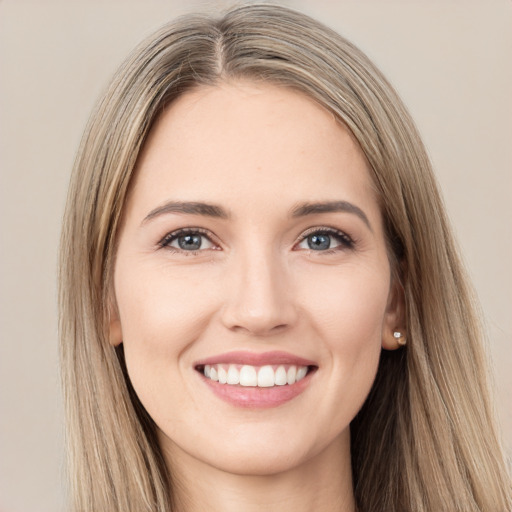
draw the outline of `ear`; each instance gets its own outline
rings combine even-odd
[[[123,339],[121,321],[120,321],[118,309],[113,298],[109,300],[108,310],[109,320],[109,342],[111,346],[117,347],[122,343]]]
[[[394,278],[390,290],[386,312],[384,319],[382,334],[382,348],[388,350],[395,350],[405,344],[406,337],[405,314],[405,296],[403,287],[397,278]],[[400,337],[395,333],[400,333]]]

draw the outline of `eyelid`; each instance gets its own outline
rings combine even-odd
[[[167,233],[157,244],[157,248],[165,248],[172,249],[176,252],[185,252],[189,254],[193,254],[204,251],[209,250],[218,250],[220,245],[216,237],[209,231],[203,228],[193,227],[188,227],[184,228],[180,228],[171,232]],[[184,251],[170,246],[169,244],[180,236],[187,234],[199,234],[207,238],[212,244],[216,246],[215,248],[204,249],[200,249],[195,251]]]
[[[336,236],[344,243],[346,247],[353,247],[354,243],[355,243],[352,237],[345,232],[339,229],[327,226],[317,226],[310,228],[300,234],[300,235],[296,240],[294,244],[294,248],[298,244],[305,240],[309,235],[316,233],[323,233]],[[321,252],[328,252],[326,251],[318,251]]]
[[[160,240],[157,244],[157,248],[166,248],[174,250],[177,252],[182,252],[190,254],[194,254],[208,250],[220,250],[220,244],[216,236],[211,232],[203,228],[195,227],[186,227],[184,228],[180,228],[166,234]],[[216,247],[207,249],[201,249],[194,251],[184,251],[170,246],[170,243],[180,236],[187,234],[199,234],[206,237]],[[301,233],[294,242],[293,247],[302,242],[310,235],[314,233],[324,233],[338,237],[346,247],[352,247],[355,242],[346,232],[336,228],[321,225],[312,227]]]

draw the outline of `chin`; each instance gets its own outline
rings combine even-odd
[[[197,441],[197,437],[179,440],[175,437],[174,443],[165,435],[160,437],[160,442],[169,458],[168,462],[170,466],[179,466],[193,459],[197,463],[234,475],[245,476],[270,476],[287,473],[310,463],[320,454],[329,457],[336,452],[336,457],[340,457],[346,443],[343,440],[344,436],[337,436],[329,441],[329,432],[325,432],[320,437],[323,441],[318,444],[318,438],[310,433],[296,428],[294,436],[289,431],[274,427],[268,432],[263,432],[261,423],[257,429],[249,428],[238,432],[234,429],[226,430],[225,435],[207,438]]]
[[[267,476],[273,476],[285,473],[298,467],[302,464],[308,461],[308,457],[297,457],[296,455],[282,454],[278,452],[261,454],[263,453],[252,452],[232,457],[227,457],[222,460],[220,464],[216,464],[217,469],[234,475],[245,476],[256,476],[260,477]]]

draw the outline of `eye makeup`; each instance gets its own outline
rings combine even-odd
[[[163,249],[164,248],[176,253],[183,253],[187,255],[195,255],[202,251],[209,250],[220,250],[220,248],[213,240],[212,234],[207,230],[200,228],[190,227],[192,228],[182,228],[166,234],[158,243],[158,247]]]
[[[352,249],[354,246],[354,242],[352,238],[343,231],[330,227],[313,227],[300,235],[294,247],[298,247],[301,249],[330,254],[342,250]],[[307,247],[301,247],[299,246],[305,242],[307,242]]]
[[[157,247],[161,249],[165,249],[175,253],[180,253],[188,256],[193,255],[197,255],[201,252],[212,250],[222,250],[218,242],[214,241],[216,237],[208,230],[197,227],[188,227],[175,230],[167,234],[158,242]],[[344,232],[335,228],[324,226],[315,226],[302,233],[296,240],[293,246],[292,250],[305,250],[325,254],[330,254],[341,251],[353,249],[355,244],[354,240]]]

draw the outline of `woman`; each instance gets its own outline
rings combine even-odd
[[[63,231],[61,269],[61,345],[74,511],[248,510],[433,511],[494,511],[511,509],[510,485],[493,423],[478,321],[426,154],[408,113],[387,81],[359,50],[335,33],[300,13],[277,6],[253,5],[234,9],[218,20],[192,15],[167,26],[139,47],[119,71],[89,124],[75,167]]]

